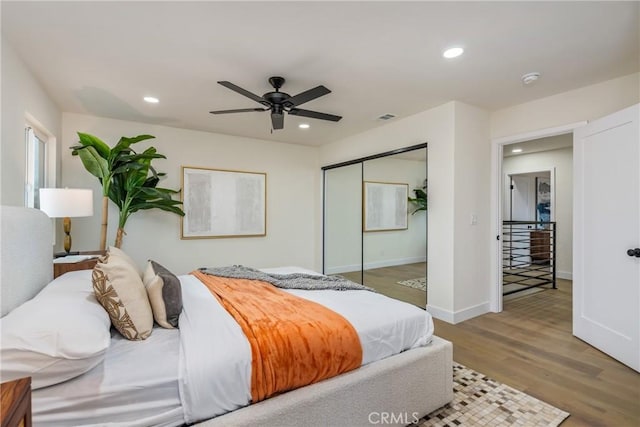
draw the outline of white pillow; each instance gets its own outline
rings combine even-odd
[[[69,380],[86,372],[101,362],[110,343],[110,318],[95,298],[92,286],[90,269],[68,273],[59,277],[46,286],[38,295],[15,309],[0,320],[0,381],[4,382],[22,377],[31,376],[33,390]]]

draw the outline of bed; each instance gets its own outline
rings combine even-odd
[[[363,365],[359,368],[332,378],[293,390],[247,406],[240,402],[229,412],[219,414],[229,403],[215,401],[218,395],[188,388],[198,379],[219,378],[200,373],[184,353],[195,353],[184,348],[182,342],[191,332],[184,324],[190,323],[180,315],[180,329],[154,328],[150,337],[143,341],[127,341],[115,331],[110,334],[108,347],[98,363],[80,376],[33,390],[34,423],[45,425],[83,425],[170,426],[188,424],[207,426],[242,426],[249,425],[272,426],[360,426],[378,424],[385,418],[385,425],[407,425],[452,400],[452,345],[433,335],[426,312],[376,294],[362,296],[363,291],[345,291],[338,303],[324,295],[333,292],[292,290],[291,293],[314,299],[340,313],[355,325],[363,345]],[[90,299],[90,271],[69,272],[52,282],[51,239],[51,221],[37,210],[1,207],[2,227],[0,257],[2,310],[3,322],[7,314],[38,294],[54,294],[68,288]],[[367,325],[374,323],[358,305],[377,304],[386,299],[385,312],[411,313],[398,320],[382,321],[391,316],[376,316],[380,326],[390,328],[391,336],[402,338],[398,341],[381,338],[380,332],[367,331]],[[188,285],[195,277],[179,276],[184,288],[195,289],[194,295],[185,295],[185,304],[190,298],[198,304],[198,287]],[[394,356],[374,345],[376,341],[385,342],[387,347],[407,348]],[[220,382],[224,394],[234,395],[233,384]],[[222,342],[231,327],[221,327],[217,342]],[[423,326],[415,326],[416,313],[421,313]],[[246,361],[231,369],[245,369]],[[274,270],[283,273],[297,269]],[[414,331],[399,334],[398,330]],[[197,406],[189,400],[200,401]],[[243,360],[241,355],[233,360]]]

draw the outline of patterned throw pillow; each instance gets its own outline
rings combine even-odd
[[[162,265],[150,260],[143,276],[143,282],[147,292],[152,309],[154,318],[159,325],[165,328],[177,328],[179,316],[182,310],[182,304],[181,285],[179,279]]]
[[[144,285],[140,276],[134,265],[126,258],[119,256],[117,252],[111,250],[97,262],[92,274],[93,287],[96,298],[108,313],[114,327],[126,338],[130,340],[144,340],[151,334],[153,326],[153,317],[151,308]]]
[[[138,266],[135,262],[130,256],[120,249],[116,247],[112,246],[111,245],[108,249],[108,253],[112,256],[114,256],[120,258],[125,261],[132,266],[137,273],[138,275],[142,277],[142,272]]]

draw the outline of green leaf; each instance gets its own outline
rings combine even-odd
[[[92,146],[86,146],[77,150],[78,154],[86,170],[93,175],[100,179],[103,179],[109,176],[109,168],[106,159],[100,156],[97,150]]]
[[[122,137],[118,142],[111,150],[111,156],[110,161],[114,160],[123,152],[130,152],[130,147],[132,144],[146,140],[156,138],[151,135],[139,135],[132,138],[126,137]]]
[[[412,215],[420,211],[427,211],[427,195],[425,191],[421,189],[413,189],[414,193],[416,197],[414,198],[408,197],[408,201],[416,205],[415,209],[412,213]]]
[[[71,147],[72,155],[80,157],[86,169],[100,181],[104,193],[119,209],[119,228],[124,228],[129,217],[139,210],[159,209],[180,215],[185,215],[181,208],[182,201],[173,199],[172,196],[181,191],[157,187],[161,177],[167,175],[156,170],[150,163],[155,159],[166,159],[165,155],[158,153],[155,147],[148,147],[141,153],[137,153],[131,146],[136,143],[154,138],[150,135],[139,135],[135,137],[122,137],[112,149],[98,138],[89,134],[79,133],[80,143]]]
[[[86,133],[77,132],[79,139],[80,145],[87,147],[94,147],[101,157],[106,160],[109,157],[111,150],[107,144],[97,137]],[[70,147],[73,149],[75,147]]]
[[[147,168],[149,167],[144,164],[140,163],[124,163],[117,167],[113,170],[113,174],[126,174],[133,171]]]
[[[132,206],[131,209],[140,210],[160,209],[166,211],[174,213],[181,216],[185,215],[181,208],[175,205],[167,204],[163,204],[159,202],[145,202],[147,203],[142,203]]]

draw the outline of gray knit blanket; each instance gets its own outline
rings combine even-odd
[[[256,280],[267,282],[279,288],[286,289],[321,290],[336,290],[340,291],[349,290],[363,290],[375,292],[375,290],[360,284],[351,281],[341,276],[335,276],[313,275],[300,273],[284,274],[269,274],[249,267],[238,265],[233,266],[198,269],[205,274],[228,278]]]

